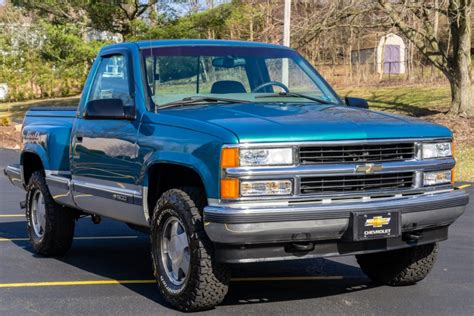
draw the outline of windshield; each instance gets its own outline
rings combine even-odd
[[[179,101],[185,98],[203,96],[231,98],[237,100],[256,102],[317,102],[304,97],[308,96],[329,103],[339,103],[337,96],[314,70],[299,54],[292,50],[275,48],[222,46],[179,46],[177,47],[158,47],[143,49],[142,52],[148,91],[155,105],[159,106]]]

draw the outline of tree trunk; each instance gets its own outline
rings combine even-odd
[[[254,39],[254,28],[253,17],[253,13],[250,18],[249,31],[250,37],[250,41],[253,41]]]
[[[449,114],[457,116],[470,117],[474,117],[474,85],[471,78],[469,73],[464,69],[458,69],[458,71],[451,77],[454,77],[450,81],[452,103],[451,108]]]
[[[474,117],[474,90],[472,74],[471,55],[471,13],[473,0],[451,0],[443,2],[447,4],[447,10],[437,11],[447,16],[450,30],[448,40],[448,47],[445,51],[440,44],[433,29],[432,25],[424,21],[420,21],[423,23],[421,32],[408,25],[403,18],[399,10],[395,10],[394,7],[400,8],[403,4],[388,0],[378,0],[380,6],[384,12],[388,14],[390,18],[395,25],[417,48],[436,68],[440,69],[450,82],[452,99],[450,114],[456,116]],[[419,9],[423,10],[427,9],[424,1],[419,1]],[[451,42],[452,54],[449,54],[449,39]]]
[[[450,26],[453,43],[453,57],[450,63],[451,72],[450,81],[452,100],[452,104],[450,112],[451,115],[457,115],[467,117],[474,117],[474,83],[472,79],[471,50],[471,0],[463,0],[453,1],[449,4],[448,14],[450,21]]]

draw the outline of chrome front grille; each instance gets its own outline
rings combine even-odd
[[[346,192],[368,192],[375,191],[409,189],[413,187],[415,180],[415,172],[400,172],[398,173],[372,174],[370,175],[352,175],[330,176],[320,176],[302,177],[300,184],[300,195],[310,194],[341,193]]]
[[[412,141],[407,143],[368,144],[353,145],[319,146],[301,146],[299,149],[299,160],[301,164],[309,165],[312,164],[328,164],[349,163],[372,162],[380,162],[401,161],[415,158],[415,145]]]

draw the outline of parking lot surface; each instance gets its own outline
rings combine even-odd
[[[148,236],[129,229],[125,224],[110,220],[103,220],[101,224],[95,225],[88,219],[81,219],[76,226],[76,238],[70,251],[64,258],[46,258],[35,255],[27,239],[25,213],[19,208],[19,201],[24,199],[24,192],[12,186],[2,174],[0,178],[0,315],[61,315],[70,314],[95,315],[151,315],[177,313],[165,305],[153,281],[150,261]],[[274,314],[313,315],[344,314],[425,315],[474,315],[474,204],[471,200],[466,212],[450,229],[450,239],[441,244],[438,260],[433,271],[425,280],[414,286],[393,288],[374,284],[362,273],[353,257],[345,257],[330,259],[314,259],[267,263],[238,265],[233,267],[233,278],[227,298],[221,305],[205,313],[214,314]],[[0,168],[18,161],[18,152],[0,149]],[[472,197],[474,189],[470,186],[469,191]]]

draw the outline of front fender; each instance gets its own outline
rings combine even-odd
[[[230,140],[225,140],[216,136],[189,129],[180,128],[173,126],[158,124],[150,124],[146,123],[141,125],[139,135],[138,133],[139,155],[143,161],[143,165],[138,183],[147,187],[149,183],[148,172],[151,166],[158,163],[168,163],[183,166],[195,171],[200,176],[201,180],[204,185],[207,197],[211,199],[215,199],[219,197],[219,182],[220,168],[219,164],[220,158],[220,152],[224,142],[230,143]]]
[[[213,197],[217,191],[217,184],[207,164],[203,161],[190,153],[178,152],[156,151],[145,161],[142,172],[143,178],[142,182],[144,186],[148,186],[148,170],[153,166],[157,164],[174,164],[189,168],[196,172],[200,177],[205,187],[206,193],[208,197]]]

